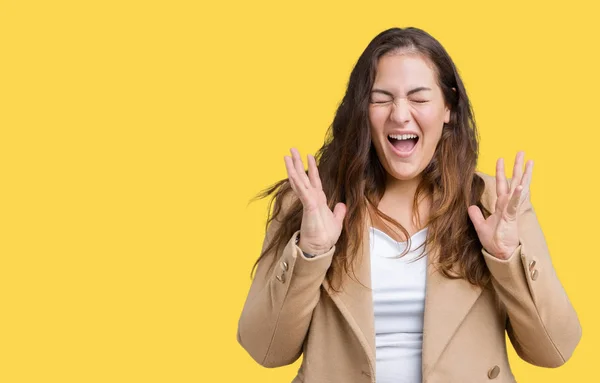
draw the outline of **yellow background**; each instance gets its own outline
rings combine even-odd
[[[435,1],[323,2],[63,1],[15,1],[0,1],[0,382],[290,382],[299,364],[270,371],[255,364],[235,340],[237,321],[250,283],[249,274],[262,242],[267,201],[247,205],[257,191],[285,176],[283,157],[293,145],[305,154],[319,149],[358,56],[377,33],[392,26],[418,26],[439,39],[457,63],[471,96],[481,133],[480,171],[493,172],[496,157],[505,156],[510,163],[521,148],[536,162],[531,196],[551,249],[555,267],[582,320],[584,338],[570,361],[556,371],[529,366],[509,350],[515,376],[521,382],[597,382],[595,347],[600,339],[598,303],[598,191],[594,189],[598,170],[599,110],[598,8],[588,1],[548,3]]]

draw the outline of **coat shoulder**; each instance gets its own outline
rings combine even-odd
[[[492,212],[494,209],[496,198],[496,180],[495,176],[482,172],[476,171],[475,175],[482,179],[484,182],[484,190],[483,194],[481,198],[481,202],[485,208]]]

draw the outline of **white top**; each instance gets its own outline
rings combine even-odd
[[[376,342],[376,383],[410,383],[421,382],[423,317],[424,313],[427,257],[426,253],[420,260],[414,260],[425,251],[424,246],[427,234],[427,227],[411,236],[411,250],[401,258],[397,258],[407,246],[409,242],[397,242],[385,233],[372,227],[370,231],[370,253],[374,311]]]

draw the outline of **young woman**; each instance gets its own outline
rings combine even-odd
[[[478,143],[476,127],[467,93],[451,58],[437,40],[418,28],[393,28],[376,36],[360,57],[351,74],[347,91],[336,113],[326,141],[315,157],[309,156],[307,173],[297,149],[285,158],[288,177],[262,193],[262,198],[273,194],[274,207],[251,287],[239,321],[238,341],[257,362],[270,368],[294,363],[303,353],[303,361],[294,382],[317,383],[386,382],[515,382],[506,356],[505,330],[519,356],[537,366],[556,367],[566,363],[582,336],[578,318],[553,268],[547,246],[528,196],[533,164],[518,152],[510,180],[506,178],[503,159],[497,161],[495,177],[477,172]]]

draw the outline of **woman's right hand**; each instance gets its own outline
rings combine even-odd
[[[315,159],[312,155],[308,155],[308,177],[306,174],[300,154],[296,148],[290,150],[292,157],[286,156],[284,158],[290,184],[294,192],[303,205],[303,213],[300,234],[300,240],[298,245],[302,251],[314,255],[319,255],[328,251],[336,244],[340,236],[344,219],[347,209],[344,203],[337,203],[332,211],[328,206],[326,196],[323,190]]]

